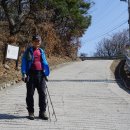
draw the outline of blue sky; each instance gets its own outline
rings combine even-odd
[[[122,2],[119,0],[92,0],[96,3],[95,4],[89,11],[89,12],[92,16],[92,21],[91,25],[87,30],[83,36],[80,40],[82,45],[80,49],[79,48],[79,53],[85,53],[89,55],[91,57],[96,50],[96,44],[104,38],[110,38],[112,34],[122,31],[124,29],[128,29],[128,3],[126,2]]]

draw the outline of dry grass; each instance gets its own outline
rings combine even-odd
[[[6,62],[10,68],[9,70],[5,69],[3,64],[1,62],[0,67],[0,84],[4,82],[6,82],[14,80],[17,82],[21,81],[21,72],[20,70],[16,70],[15,67],[15,61],[11,60],[7,62]],[[49,63],[50,68],[53,68],[54,69],[57,65],[65,63],[72,61],[72,59],[67,57],[56,57],[52,56],[51,58],[47,59]],[[19,62],[19,69],[21,65]]]

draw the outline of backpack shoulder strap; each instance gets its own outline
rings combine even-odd
[[[30,51],[31,47],[28,47],[26,50],[26,58],[28,61],[32,60],[32,56],[31,51],[31,49]]]

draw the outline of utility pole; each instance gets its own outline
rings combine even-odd
[[[128,21],[129,27],[129,45],[130,43],[130,0],[128,0],[128,16],[129,14],[128,18],[129,17]]]
[[[129,30],[129,46],[130,44],[130,0],[119,0],[121,1],[128,2],[128,18]]]

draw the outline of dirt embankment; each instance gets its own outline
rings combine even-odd
[[[115,76],[115,79],[119,82],[117,82],[121,88],[125,90],[125,91],[129,91],[130,89],[130,73],[127,69],[126,65],[125,64],[125,60],[117,60],[113,61],[113,62],[111,66],[111,69]]]
[[[5,84],[9,84],[7,86],[9,85],[10,87],[10,85],[21,81],[21,68],[20,70],[21,66],[21,62],[19,62],[17,70],[16,67],[16,62],[13,60],[7,60],[5,64],[4,65],[1,61],[0,66],[0,86],[1,84],[2,88],[5,88],[6,86]],[[72,62],[72,59],[68,57],[56,57],[52,56],[51,58],[47,58],[50,68],[53,69],[57,67],[57,65],[63,64],[65,63]],[[2,86],[3,85],[5,86]]]

